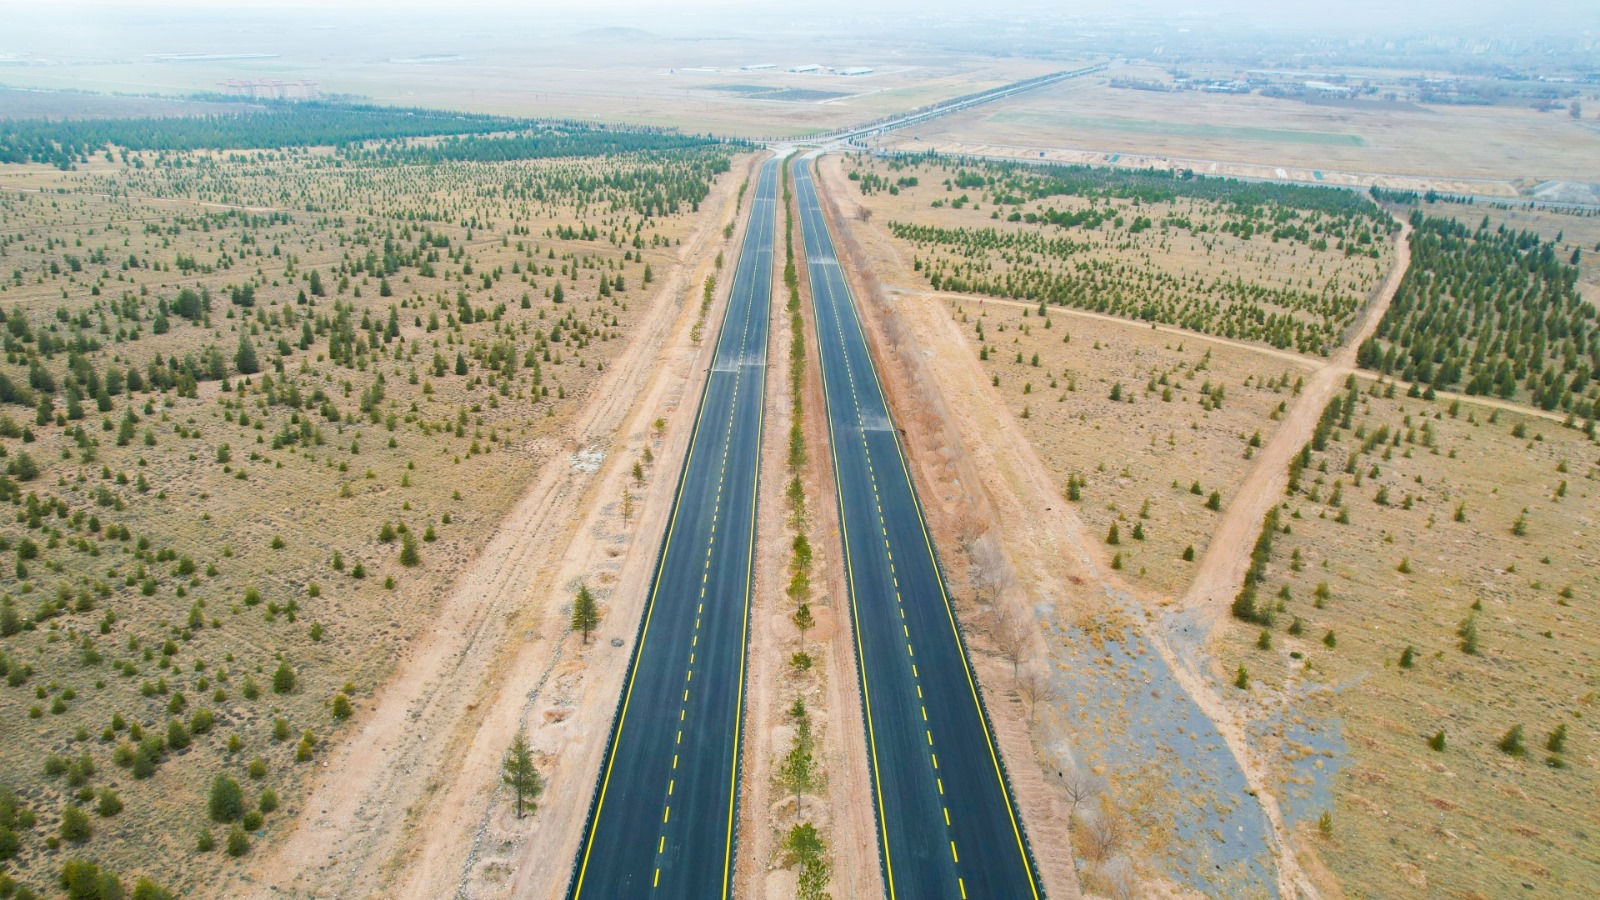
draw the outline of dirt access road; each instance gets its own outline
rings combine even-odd
[[[653,309],[586,409],[446,602],[371,705],[328,758],[287,839],[248,874],[258,897],[437,897],[461,893],[551,895],[563,887],[628,650],[609,645],[613,636],[631,640],[653,553],[670,505],[672,480],[688,441],[687,418],[671,414],[695,394],[711,342],[691,339],[700,284],[726,243],[722,228],[735,217],[739,180],[752,171],[753,159],[716,187],[704,217],[652,299]],[[548,781],[543,814],[519,822],[498,802],[500,758],[516,729],[526,723]],[[634,457],[651,437],[651,421],[662,415],[673,424],[657,441],[655,472],[631,527],[616,511]],[[568,633],[565,615],[576,580],[588,578],[602,600],[603,625],[586,648]],[[497,858],[526,847],[533,836],[541,864],[514,867]],[[544,707],[540,719],[528,721],[536,705]]]
[[[1289,462],[1310,439],[1324,408],[1356,369],[1356,355],[1360,344],[1372,336],[1391,303],[1410,262],[1410,224],[1401,219],[1401,228],[1395,240],[1395,264],[1345,343],[1313,373],[1258,456],[1245,481],[1227,509],[1188,591],[1180,601],[1181,609],[1203,608],[1209,626],[1214,629],[1243,583],[1252,547],[1264,516],[1271,507],[1282,500],[1287,483]],[[1308,361],[1315,364],[1315,357],[1304,357]]]

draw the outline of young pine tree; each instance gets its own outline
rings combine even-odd
[[[573,604],[571,618],[571,628],[576,631],[582,631],[583,641],[586,644],[590,634],[599,623],[599,614],[595,598],[585,585],[581,584]]]
[[[504,758],[502,766],[504,783],[511,787],[516,797],[517,818],[523,818],[525,805],[530,811],[537,811],[536,801],[544,789],[544,783],[535,766],[524,730],[519,728]]]

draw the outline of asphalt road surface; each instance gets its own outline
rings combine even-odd
[[[761,168],[727,306],[638,639],[568,896],[590,898],[658,897],[697,900],[729,896],[732,881],[744,685],[769,322],[778,165],[774,159]]]
[[[889,898],[1038,898],[1042,891],[980,697],[886,400],[818,201],[809,165],[795,165],[795,185],[815,313],[861,689],[866,711],[866,738],[879,831],[881,865]]]

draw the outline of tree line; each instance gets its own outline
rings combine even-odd
[[[1486,216],[1476,229],[1454,219],[1426,216],[1413,213],[1412,263],[1375,335],[1359,348],[1358,364],[1437,390],[1458,389],[1468,394],[1524,400],[1543,409],[1565,411],[1578,418],[1594,420],[1600,397],[1600,333],[1595,307],[1578,293],[1577,251],[1566,260],[1556,253],[1555,245],[1532,232],[1490,227]]]
[[[316,102],[276,104],[234,113],[185,117],[105,118],[63,121],[41,120],[11,120],[0,124],[0,162],[15,163],[32,162],[52,164],[67,170],[72,164],[86,162],[89,154],[116,149],[127,151],[163,151],[228,150],[338,145],[373,140],[440,135],[481,134],[527,127],[528,120],[457,112]]]

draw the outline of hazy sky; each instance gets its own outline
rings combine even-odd
[[[869,13],[1048,14],[1102,18],[1135,15],[1217,18],[1237,17],[1241,22],[1269,20],[1287,25],[1302,24],[1308,29],[1338,28],[1364,20],[1431,24],[1449,31],[1462,22],[1541,22],[1564,30],[1600,27],[1600,4],[1592,0],[1352,0],[1148,0],[998,0],[985,0],[980,5],[968,0],[810,0],[802,7],[775,5],[768,0],[675,0],[669,5],[638,0],[587,0],[576,6],[569,0],[453,0],[445,6],[434,0],[230,0],[223,9],[389,12],[400,10],[500,10],[517,14],[551,14],[567,18],[585,14],[637,13],[652,17],[689,10],[727,13],[804,15],[805,11],[855,10]],[[52,13],[83,8],[116,9],[161,15],[164,10],[220,10],[216,0],[56,0],[41,9],[39,4],[17,0],[0,0],[0,18],[27,11]]]
[[[1126,29],[1147,36],[1182,27],[1212,37],[1253,39],[1264,34],[1283,34],[1302,41],[1333,37],[1376,39],[1439,35],[1527,42],[1550,36],[1600,52],[1600,0],[1107,0],[808,0],[803,4],[774,3],[769,0],[580,0],[227,0],[0,0],[0,53],[78,61],[131,57],[154,52],[271,50],[289,55],[307,48],[295,42],[302,29],[328,28],[363,36],[360,49],[429,43],[454,51],[490,41],[551,39],[596,27],[633,26],[674,38],[745,36],[781,41],[787,33],[848,44],[863,39],[893,39],[900,28],[948,48],[963,45],[963,35],[982,35],[975,50],[1004,53],[1007,32],[1017,34],[1022,54],[1049,52],[1055,30],[1083,35]],[[317,42],[321,53],[339,56],[358,47]],[[970,28],[987,19],[997,28]]]

